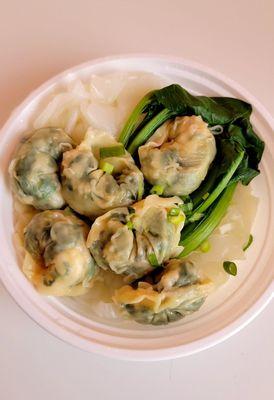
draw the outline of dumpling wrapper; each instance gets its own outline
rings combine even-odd
[[[127,276],[129,280],[135,279],[142,276],[154,268],[149,261],[149,256],[154,253],[159,265],[170,258],[178,256],[184,248],[179,245],[180,237],[180,233],[184,225],[185,215],[178,206],[183,203],[181,199],[177,197],[167,198],[162,198],[156,195],[150,195],[143,200],[133,205],[129,208],[125,207],[116,208],[97,218],[92,225],[87,241],[87,245],[97,264],[100,268],[109,269],[118,274],[123,274]],[[168,215],[168,211],[175,207],[180,213],[180,220],[177,224],[170,222]]]
[[[99,168],[100,155],[99,154],[100,148],[119,144],[112,136],[104,132],[90,128],[87,132],[84,141],[76,148],[64,154],[62,165],[62,179],[63,195],[70,207],[80,214],[93,218],[103,214],[113,208],[132,204],[142,195],[144,182],[142,173],[136,166],[132,158],[128,152],[121,156],[104,158],[103,161],[112,165],[114,169],[112,175]]]
[[[127,314],[137,322],[144,324],[161,325],[176,321],[198,310],[204,302],[209,293],[214,289],[213,283],[209,280],[200,276],[196,268],[192,263],[177,259],[173,259],[168,262],[164,269],[160,272],[155,271],[145,277],[144,281],[135,282],[131,285],[126,285],[117,290],[113,298],[114,302],[120,306]]]
[[[216,154],[216,148],[215,139],[205,123],[200,116],[186,116],[176,118],[163,124],[144,145],[139,147],[139,157],[141,165],[141,169],[145,177],[150,184],[163,186],[164,190],[164,195],[169,196],[175,195],[179,196],[188,195],[198,188],[203,180],[206,176],[208,169]]]
[[[23,271],[28,278],[35,286],[39,293],[46,295],[63,296],[77,296],[85,293],[93,286],[92,278],[96,275],[97,269],[93,259],[89,251],[86,246],[86,239],[88,231],[88,226],[82,221],[72,214],[68,209],[64,211],[45,211],[35,215],[26,227],[24,232],[26,253],[23,265]]]
[[[10,165],[9,170],[13,191],[20,202],[24,204],[31,205],[40,210],[53,209],[58,209],[63,207],[65,203],[61,191],[61,187],[58,176],[59,170],[58,162],[65,151],[72,149],[73,145],[72,141],[68,135],[61,129],[57,128],[43,128],[35,131],[26,141],[22,143]]]

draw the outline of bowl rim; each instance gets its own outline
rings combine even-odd
[[[143,361],[148,361],[163,360],[185,356],[193,354],[214,346],[222,342],[238,332],[252,321],[269,303],[274,296],[274,281],[270,282],[266,289],[251,306],[233,321],[220,330],[202,338],[189,343],[166,348],[161,350],[157,349],[144,350],[115,348],[99,343],[91,343],[84,339],[80,340],[74,333],[67,330],[56,323],[51,322],[42,315],[40,311],[33,308],[24,297],[24,294],[16,290],[16,286],[7,275],[5,276],[3,268],[0,268],[0,277],[5,287],[22,310],[29,315],[31,319],[37,323],[54,336],[78,348],[113,358],[126,360]],[[28,95],[13,111],[6,122],[1,128],[0,133],[9,129],[15,120],[29,103],[33,100],[43,91],[59,81],[67,75],[79,72],[79,71],[96,64],[118,60],[140,58],[163,60],[172,63],[176,62],[180,64],[200,71],[216,78],[235,90],[241,92],[241,95],[253,105],[264,118],[271,128],[274,126],[274,121],[271,115],[268,111],[256,98],[240,85],[236,82],[217,71],[200,63],[174,56],[149,53],[129,53],[97,58],[74,66],[63,71],[49,79]],[[4,136],[0,135],[0,147]]]

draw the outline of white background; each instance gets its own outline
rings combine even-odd
[[[69,67],[92,58],[119,53],[150,52],[175,55],[195,60],[219,70],[240,83],[261,101],[272,114],[274,110],[274,59],[273,54],[274,32],[274,0],[201,1],[163,0],[100,0],[50,0],[44,1],[10,0],[1,3],[0,22],[0,124],[2,125],[14,107],[19,104],[28,93],[53,75]],[[204,352],[178,360],[153,363],[140,363],[116,361],[86,353],[72,347],[51,336],[40,328],[21,311],[4,289],[0,285],[0,400],[67,399],[155,399],[199,399],[222,400],[245,399],[274,399],[274,303],[270,304],[266,310],[245,329],[224,343]]]

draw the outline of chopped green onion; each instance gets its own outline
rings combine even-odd
[[[161,126],[164,122],[172,117],[175,113],[166,108],[161,111],[144,126],[136,136],[131,143],[128,148],[129,153],[134,154],[135,152],[138,148],[140,146],[150,138],[157,128]]]
[[[142,181],[141,180],[138,184],[138,201],[142,199],[144,192],[144,182]]]
[[[180,209],[175,207],[171,208],[168,212],[168,216],[178,216],[180,213]]]
[[[157,258],[155,254],[156,253],[150,253],[148,256],[148,260],[151,265],[151,266],[156,267],[160,266],[159,265]]]
[[[193,203],[189,202],[189,203],[180,204],[179,206],[181,210],[185,213],[189,213],[188,212],[192,211],[193,207]]]
[[[206,240],[200,245],[199,249],[204,253],[207,253],[211,248],[210,242],[207,240]]]
[[[150,191],[151,194],[162,195],[164,191],[164,186],[158,185],[156,185],[152,187]]]
[[[249,248],[253,241],[253,237],[252,234],[250,234],[247,242],[243,247],[243,251],[245,251]]]
[[[173,224],[175,225],[179,225],[181,223],[185,221],[185,215],[183,214],[181,214],[177,216],[168,216],[168,221]]]
[[[217,203],[212,209],[208,215],[192,230],[180,241],[180,245],[184,246],[184,250],[179,256],[180,258],[186,256],[199,247],[210,235],[213,231],[219,224],[226,213],[227,209],[230,204],[232,198],[236,187],[238,182],[234,182],[226,188]]]
[[[107,162],[103,161],[101,161],[99,165],[100,169],[109,174],[112,174],[114,169],[114,166],[111,164]]]
[[[207,191],[202,197],[203,200],[205,200],[209,197],[209,193]]]
[[[126,224],[126,225],[130,231],[131,230],[135,227],[134,226],[133,223],[130,219]]]
[[[188,222],[192,222],[199,221],[202,217],[203,219],[204,214],[202,213],[194,213],[188,220]]]
[[[125,150],[123,145],[121,144],[118,145],[106,147],[103,147],[99,149],[100,157],[101,159],[109,157],[119,157],[125,154]]]
[[[236,276],[237,274],[237,267],[235,263],[230,261],[224,261],[223,263],[223,267],[226,272],[231,275]]]

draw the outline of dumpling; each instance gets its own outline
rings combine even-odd
[[[46,295],[63,296],[73,296],[85,293],[92,286],[92,279],[95,275],[97,270],[95,263],[86,246],[86,239],[88,232],[88,226],[74,215],[67,209],[63,211],[45,211],[35,215],[25,229],[24,235],[26,255],[23,266],[23,270],[25,274],[34,284],[39,292]]]
[[[61,187],[58,176],[59,168],[57,164],[64,152],[72,149],[72,141],[68,135],[61,129],[55,128],[43,128],[35,131],[20,147],[15,157],[12,161],[9,169],[13,190],[18,199],[24,204],[31,205],[38,209],[44,210],[49,209],[57,209],[62,208],[65,203],[61,191]]]
[[[103,214],[110,209],[120,206],[126,206],[131,204],[142,197],[143,191],[143,176],[141,172],[136,166],[130,154],[111,136],[101,131],[89,129],[83,142],[75,149],[65,153],[63,158],[62,167],[62,177],[63,195],[70,207],[81,214],[92,218]],[[100,157],[101,149],[104,149],[111,153],[111,149],[117,150],[119,155],[115,156]]]
[[[207,296],[213,289],[213,283],[209,280],[200,276],[196,268],[192,263],[178,259],[172,259],[167,264],[160,272],[157,270],[146,276],[144,280],[136,282],[130,285],[123,286],[115,292],[113,300],[117,304],[132,318],[139,323],[145,324],[160,325],[179,320],[185,316],[198,310],[204,302]]]
[[[216,154],[216,146],[215,139],[205,123],[200,116],[187,116],[183,117],[178,117],[172,121],[168,121],[159,128],[156,131],[146,144],[139,148],[139,157],[141,165],[141,169],[145,177],[150,184],[162,186],[164,195],[168,196],[175,195],[180,196],[189,194],[198,188],[205,177],[207,173],[208,169]]]
[[[170,258],[178,256],[183,248],[179,245],[180,233],[184,225],[185,216],[180,207],[182,200],[176,197],[168,198],[162,198],[156,195],[150,195],[143,200],[129,207],[124,207],[113,209],[95,220],[88,235],[87,244],[98,266],[104,269],[109,269],[118,274],[123,274],[127,276],[129,280],[135,279],[141,277]]]

